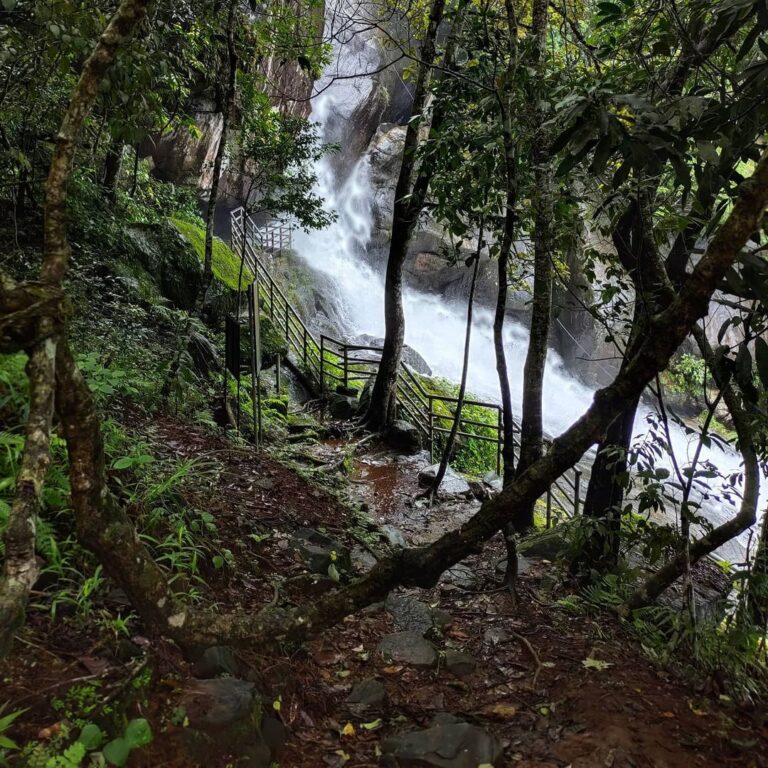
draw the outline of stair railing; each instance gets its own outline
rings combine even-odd
[[[376,375],[382,354],[382,347],[347,343],[326,335],[315,338],[258,255],[262,249],[256,227],[250,218],[244,219],[243,207],[231,212],[232,245],[258,284],[261,308],[270,318],[286,340],[294,361],[318,394],[335,391],[349,392],[360,389]],[[429,447],[430,459],[434,461],[437,450],[450,431],[458,399],[426,390],[419,374],[403,362],[398,373],[396,391],[398,408],[418,430]],[[456,437],[495,445],[495,468],[498,475],[502,473],[503,416],[500,405],[466,398],[463,406],[471,407],[478,417],[470,418],[462,412]],[[573,468],[554,481],[544,496],[546,512],[546,527],[550,527],[559,518],[579,515],[581,507],[581,470]],[[516,462],[520,454],[519,426],[513,422],[513,454]]]

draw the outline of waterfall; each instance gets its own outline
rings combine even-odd
[[[324,230],[296,234],[293,244],[299,256],[314,270],[326,274],[335,288],[335,296],[327,298],[333,302],[344,326],[338,330],[351,339],[361,334],[384,337],[383,296],[383,273],[373,269],[363,257],[373,227],[371,210],[374,191],[370,182],[368,158],[365,154],[355,162],[346,178],[339,178],[333,158],[326,155],[317,165],[317,192],[326,202],[327,209],[337,214],[336,221]],[[455,381],[460,379],[466,307],[405,286],[403,299],[406,326],[405,343],[422,355],[436,375]],[[336,42],[334,61],[318,85],[319,95],[313,99],[311,119],[318,124],[326,141],[338,140],[338,122],[349,118],[355,107],[366,99],[372,89],[371,77],[334,80],[334,76],[373,70],[380,61],[371,41],[354,35],[351,41]],[[549,350],[543,387],[545,431],[553,435],[560,434],[590,406],[595,391],[569,374],[559,354]],[[493,344],[492,315],[486,308],[475,309],[467,387],[477,398],[500,401]],[[523,369],[528,343],[528,329],[507,318],[505,325],[505,344],[513,401],[519,412],[523,381]],[[702,451],[701,461],[710,461],[725,478],[740,471],[741,455],[713,444]],[[696,446],[696,435],[689,435],[675,424],[671,424],[672,445],[681,466],[692,459]],[[735,514],[734,503],[720,499],[703,501],[704,516],[717,525]],[[747,534],[720,549],[718,555],[735,562],[743,560]],[[635,439],[640,439],[648,430],[648,419],[655,411],[646,403],[640,405],[635,424]]]

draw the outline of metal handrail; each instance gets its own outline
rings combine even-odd
[[[283,328],[289,347],[299,358],[322,394],[326,388],[326,379],[345,384],[370,380],[380,362],[382,347],[361,344],[349,344],[323,334],[316,339],[256,253],[251,236],[255,225],[248,219],[250,226],[243,227],[244,209],[238,208],[231,215],[233,245],[237,245],[249,268],[259,281],[260,297],[266,304],[266,311]],[[441,421],[456,418],[450,407],[459,403],[459,398],[431,393],[425,389],[415,372],[404,361],[400,366],[396,383],[397,403],[429,441],[431,457],[434,452],[435,436],[451,433],[451,429],[440,425]],[[487,422],[461,417],[456,435],[498,445],[496,467],[500,474],[503,438],[502,413],[499,404],[464,398],[463,406],[483,408],[496,415],[492,421]],[[580,469],[575,469],[555,480],[545,494],[548,528],[551,522],[553,503],[568,515],[568,505],[576,516],[580,508]],[[511,431],[513,455],[519,456],[520,442],[516,437],[521,428],[513,422]],[[466,431],[468,426],[488,430],[491,434]],[[436,412],[436,403],[444,403],[447,413]],[[374,357],[358,357],[355,353],[374,353]],[[571,489],[564,488],[560,480]]]

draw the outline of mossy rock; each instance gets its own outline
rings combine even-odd
[[[246,265],[241,271],[241,259],[228,245],[218,238],[214,236],[212,255],[212,271],[215,279],[231,290],[237,291],[239,285],[243,290],[253,281],[253,275]],[[178,218],[172,218],[168,220],[193,248],[201,265],[203,264],[205,255],[205,231],[202,227]]]
[[[175,228],[166,223],[153,223],[151,224],[134,224],[125,228],[125,234],[135,258],[157,287],[161,295],[166,298],[179,309],[193,310],[202,287],[202,268],[195,251]],[[146,283],[146,276],[137,277],[139,284]]]
[[[272,397],[262,401],[263,408],[270,410],[283,417],[287,417],[288,413],[288,401],[287,396],[282,396],[278,397]]]

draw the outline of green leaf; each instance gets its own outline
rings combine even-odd
[[[18,745],[13,741],[9,738],[2,735],[0,735],[0,748],[7,749],[18,749]]]
[[[612,665],[612,663],[604,661],[590,657],[582,660],[582,666],[587,669],[591,669],[599,671],[603,671]]]
[[[98,749],[103,740],[103,733],[97,724],[87,723],[82,729],[78,738],[78,741],[83,744],[86,750],[91,751]]]
[[[17,3],[17,0],[2,0],[2,5],[5,11],[9,12],[13,11]]]
[[[103,751],[103,755],[107,762],[119,768],[127,763],[128,758],[130,754],[131,748],[127,740],[123,738],[116,738],[105,745]]]
[[[150,725],[146,719],[142,718],[138,718],[130,721],[127,726],[125,733],[125,737],[131,748],[141,747],[150,743],[153,737]]]
[[[118,459],[113,462],[112,468],[118,470],[126,469],[134,465],[134,460],[132,457],[126,456]]]

